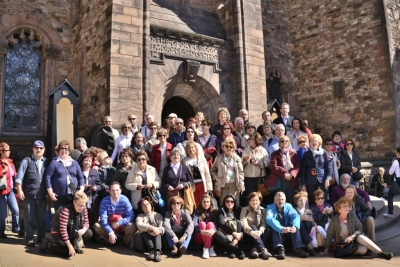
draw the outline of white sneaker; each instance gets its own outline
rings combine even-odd
[[[202,258],[204,259],[208,259],[209,257],[209,249],[207,248],[203,248],[203,253]]]
[[[386,201],[386,199],[382,197],[380,198],[382,201]]]
[[[393,214],[384,213],[383,216],[386,217],[391,217],[389,218],[393,217]]]
[[[215,251],[213,246],[209,248],[209,256],[214,257],[218,256],[217,255]]]

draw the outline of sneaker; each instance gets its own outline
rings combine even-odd
[[[379,255],[380,257],[386,259],[386,260],[390,260],[393,256],[394,255],[390,252],[386,252],[382,251]]]
[[[283,246],[278,246],[280,247],[276,248],[276,251],[278,252],[278,256],[277,254],[276,259],[281,260],[285,259],[285,251]]]
[[[255,246],[251,251],[250,253],[251,257],[256,258],[260,257],[259,256],[258,250]]]
[[[184,254],[186,252],[187,248],[185,246],[181,246],[179,249],[179,253],[182,254]]]
[[[155,254],[154,250],[150,250],[149,254],[146,259],[146,260],[151,261],[155,259]]]
[[[244,251],[240,251],[239,256],[238,254],[238,259],[243,260],[245,258],[245,254]]]
[[[158,249],[155,253],[154,260],[154,262],[160,262],[161,260],[161,253]]]
[[[174,245],[173,247],[172,245],[171,252],[171,256],[176,256],[178,253],[178,248]]]
[[[228,257],[231,259],[237,258],[236,257],[236,256],[234,252],[231,252]]]
[[[380,198],[382,201],[386,201],[386,199],[382,197]]]
[[[204,259],[208,259],[210,255],[209,254],[209,249],[207,248],[203,248],[203,253],[202,258]]]
[[[384,212],[383,216],[386,217],[392,218],[393,216],[393,214],[385,213]]]
[[[209,256],[212,257],[216,257],[217,255],[215,251],[213,246],[212,245],[209,249]]]
[[[309,254],[302,249],[303,248],[299,248],[294,251],[294,255],[299,257],[302,258],[307,258]]]
[[[35,244],[33,240],[29,240],[26,244],[27,247],[35,247]]]
[[[263,248],[261,251],[261,253],[263,257],[263,258],[268,260],[270,256],[271,257],[272,255],[268,252],[267,248]]]

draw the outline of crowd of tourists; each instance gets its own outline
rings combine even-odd
[[[7,205],[12,215],[12,231],[25,239],[26,247],[34,247],[40,242],[40,253],[52,252],[65,257],[83,253],[82,247],[85,242],[113,245],[120,239],[125,245],[146,253],[147,260],[160,262],[162,252],[178,257],[186,253],[189,246],[199,246],[203,249],[202,258],[216,257],[215,246],[228,253],[229,258],[245,259],[245,249],[250,249],[250,257],[267,259],[272,256],[283,260],[290,246],[295,256],[303,258],[316,255],[316,248],[324,248],[319,254],[326,255],[331,249],[336,256],[376,254],[388,260],[392,258],[392,253],[382,251],[375,243],[375,211],[371,204],[369,194],[357,187],[362,176],[360,157],[351,137],[343,141],[339,130],[323,140],[320,135],[312,133],[304,119],[289,116],[289,105],[283,102],[280,116],[272,121],[269,111],[262,112],[263,123],[257,127],[249,119],[248,110],[242,109],[234,119],[226,108],[219,108],[216,124],[199,112],[186,122],[173,113],[161,124],[154,121],[154,115],[144,114],[144,125],[140,125],[138,116],[131,113],[121,127],[121,133],[112,127],[112,117],[104,117],[104,124],[110,127],[115,138],[115,147],[111,155],[99,148],[87,146],[86,140],[80,137],[75,140],[75,150],[68,141],[61,141],[55,148],[56,157],[52,159],[45,158],[45,144],[39,140],[33,142],[33,154],[23,159],[17,171],[10,156],[10,145],[0,142],[0,170],[0,238],[6,239],[5,224]],[[393,196],[400,193],[400,147],[388,173],[394,178],[384,180],[384,169],[374,177],[379,195],[388,197],[388,212],[384,216],[393,217]],[[51,240],[45,237],[47,213],[53,214],[51,221]],[[20,224],[20,210],[23,214],[23,228]],[[34,239],[35,228],[37,232],[36,243]]]

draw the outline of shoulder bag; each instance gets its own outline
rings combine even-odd
[[[179,196],[179,190],[177,189],[175,189],[171,191],[169,190],[167,190],[167,203],[171,197],[175,196]],[[178,180],[178,186],[180,183],[182,172],[182,165],[180,165],[180,172]]]
[[[188,181],[187,186],[188,187],[184,189],[184,201],[185,203],[184,208],[188,211],[191,216],[196,208],[196,205],[194,197],[194,195],[191,184]]]

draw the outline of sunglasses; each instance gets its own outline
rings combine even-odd
[[[176,202],[172,203],[172,205],[181,205],[181,203],[179,202]]]
[[[158,128],[156,127],[151,127],[150,129],[152,130],[156,130]]]
[[[183,122],[177,122],[174,124],[178,125],[183,124]]]
[[[8,150],[4,150],[2,151],[7,152],[11,150],[9,149]]]
[[[225,145],[225,148],[232,149],[233,147],[234,146]]]
[[[68,149],[69,148],[62,147],[58,149],[61,150],[67,151]]]
[[[135,160],[137,161],[146,161],[146,158],[139,158],[137,159]]]
[[[188,131],[185,132],[189,133],[194,133],[194,131],[190,131],[192,130]]]
[[[255,127],[254,126],[251,126],[247,127],[247,129],[255,129]]]
[[[299,141],[298,143],[300,144],[305,143],[307,142],[305,141]]]
[[[353,143],[346,143],[346,146],[353,146]]]
[[[132,127],[122,127],[122,129],[130,129]]]
[[[234,203],[234,201],[232,200],[226,200],[225,203]]]
[[[35,149],[39,150],[43,150],[45,148],[43,147],[35,147]]]
[[[330,141],[329,143],[325,143],[326,146],[332,146],[332,143]]]
[[[163,134],[161,135],[157,135],[157,137],[164,137],[168,136]]]
[[[113,121],[104,121],[105,123],[109,123]]]
[[[223,130],[231,130],[231,128],[223,128]]]
[[[136,120],[138,118],[130,118],[127,120]]]
[[[316,200],[323,200],[325,198],[323,197],[319,197],[319,198],[314,199]]]

